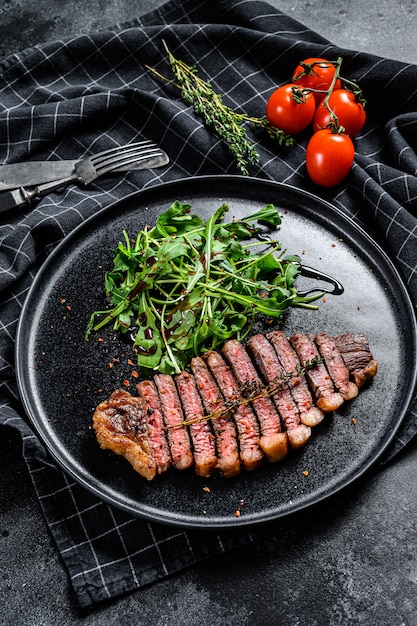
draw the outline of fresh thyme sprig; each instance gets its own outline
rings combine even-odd
[[[214,91],[210,83],[200,78],[195,66],[190,66],[183,61],[175,58],[168,48],[165,42],[163,42],[168,56],[169,63],[177,83],[168,79],[152,68],[148,67],[153,73],[163,80],[172,84],[181,90],[181,94],[185,102],[193,107],[195,112],[202,117],[206,126],[214,130],[226,143],[237,164],[238,169],[244,176],[249,174],[248,165],[259,163],[260,157],[255,147],[248,138],[247,132],[244,123],[250,124],[252,128],[266,131],[269,137],[278,141],[279,145],[290,146],[294,143],[293,138],[279,129],[271,126],[265,118],[252,117],[243,113],[238,113],[223,103],[222,95]]]

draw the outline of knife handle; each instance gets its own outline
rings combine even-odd
[[[34,202],[39,200],[50,192],[53,191],[58,190],[72,182],[77,182],[77,179],[73,176],[72,176],[56,181],[49,182],[32,188],[21,187],[17,189],[0,192],[0,216],[7,213],[12,210],[24,207],[28,208],[31,207]]]
[[[21,188],[13,190],[6,191],[0,194],[0,215],[5,214],[11,210],[17,208],[25,206],[29,207],[33,198],[35,197],[36,193],[31,191],[26,190],[25,188],[21,187]]]
[[[34,201],[38,200],[49,192],[58,189],[72,181],[73,177],[61,180],[47,183],[30,189],[23,187],[18,188],[18,189],[5,191],[0,193],[0,215],[7,213],[13,209],[25,207],[30,208]]]

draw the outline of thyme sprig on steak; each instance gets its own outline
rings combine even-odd
[[[172,426],[164,427],[167,429],[182,425],[190,425],[199,422],[215,419],[223,415],[227,415],[233,413],[241,406],[250,404],[260,398],[271,397],[283,389],[291,384],[291,380],[297,376],[305,376],[308,370],[323,362],[321,358],[311,360],[303,367],[299,367],[293,372],[286,372],[281,376],[276,378],[271,382],[266,384],[253,382],[251,384],[246,383],[239,388],[239,395],[235,399],[225,400],[223,410],[207,413],[204,416],[192,417]]]

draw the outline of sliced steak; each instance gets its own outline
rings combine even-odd
[[[259,422],[261,434],[260,441],[260,445],[268,461],[272,462],[279,461],[286,457],[288,453],[288,438],[286,433],[282,432],[280,418],[271,398],[262,394],[261,390],[262,386],[262,382],[247,352],[242,344],[234,339],[230,339],[223,347],[222,351],[229,363],[240,386],[241,390],[246,389],[245,393],[253,390],[251,401]]]
[[[242,467],[249,470],[257,469],[264,456],[268,461],[278,461],[288,455],[288,447],[297,448],[304,445],[311,436],[311,425],[323,420],[323,413],[336,410],[347,400],[354,398],[361,386],[374,377],[378,369],[378,362],[373,358],[366,335],[359,333],[345,333],[332,338],[320,331],[315,337],[296,332],[288,341],[282,331],[272,331],[266,336],[258,334],[249,339],[246,349],[238,340],[230,340],[223,346],[222,355],[213,351],[202,357],[192,358],[191,374],[184,371],[174,376],[159,374],[137,384],[137,398],[124,390],[118,389],[96,407],[93,417],[93,426],[99,446],[124,457],[140,475],[149,480],[166,471],[170,465],[182,470],[194,465],[197,475],[208,477],[217,469],[226,477],[238,475]]]
[[[301,333],[296,333],[290,339],[290,343],[294,348],[300,360],[301,364],[306,370],[306,375],[312,388],[317,406],[325,412],[330,412],[336,410],[343,404],[344,400],[340,393],[335,391],[332,380],[324,364],[320,360],[320,355],[316,346],[312,339],[306,335]]]
[[[260,437],[259,426],[255,415],[249,403],[242,403],[244,399],[239,390],[239,385],[231,369],[218,352],[210,351],[205,357],[208,366],[216,381],[218,386],[226,400],[231,406],[236,402],[236,407],[232,413],[236,426],[238,434],[240,457],[244,468],[249,471],[253,471],[261,466],[264,456],[260,446]]]
[[[348,333],[335,336],[334,340],[356,385],[360,388],[377,374],[378,366],[378,362],[374,359],[369,346],[368,338],[363,333],[358,333],[346,334]]]
[[[216,440],[218,463],[218,468],[226,478],[238,475],[241,469],[235,424],[227,409],[224,399],[212,375],[201,357],[194,357],[191,362],[191,369],[195,379],[198,391],[201,397],[206,413],[212,416],[211,421]]]
[[[148,408],[146,402],[141,398],[131,396],[129,392],[122,390],[116,390],[111,395],[109,399],[102,402],[97,406],[93,416],[93,427],[95,431],[97,440],[101,448],[111,450],[115,453],[124,457],[140,475],[151,481],[156,476],[156,465],[153,457],[149,438],[148,425]]]
[[[264,379],[271,389],[276,385],[276,391],[272,393],[272,397],[281,416],[284,422],[290,446],[294,449],[304,445],[309,439],[311,435],[311,428],[301,423],[300,414],[291,394],[290,390],[284,381],[284,377],[285,373],[277,357],[273,347],[264,335],[258,334],[249,339],[247,344]]]
[[[171,465],[171,456],[168,444],[162,411],[157,389],[153,380],[144,380],[137,384],[136,388],[139,396],[145,400],[147,404],[147,417],[149,428],[149,436],[151,448],[156,465],[156,469],[158,474],[165,472]]]
[[[300,412],[300,419],[302,423],[308,426],[314,426],[320,423],[324,419],[324,415],[323,411],[313,404],[313,400],[306,378],[301,372],[301,363],[296,353],[284,333],[280,329],[267,334],[267,338],[273,346],[284,372],[293,397]]]
[[[173,466],[178,469],[182,470],[191,467],[194,461],[191,449],[190,439],[187,427],[183,425],[184,417],[181,404],[173,378],[169,375],[165,374],[155,374],[154,379],[158,392],[167,433],[167,437],[170,448]]]
[[[324,332],[320,332],[315,337],[315,342],[329,374],[336,388],[340,393],[344,400],[350,400],[356,397],[359,391],[358,386],[350,380],[350,373],[340,352],[337,347],[336,342]]]
[[[217,465],[217,461],[215,443],[210,423],[204,417],[204,409],[196,385],[194,377],[188,372],[183,371],[175,377],[178,393],[181,400],[185,418],[189,422],[189,431],[191,436],[196,473],[203,477],[207,477],[213,474]]]

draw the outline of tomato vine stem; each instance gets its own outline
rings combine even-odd
[[[337,81],[340,80],[343,86],[353,93],[356,100],[364,106],[366,105],[366,100],[364,99],[362,91],[356,82],[348,79],[341,75],[341,69],[343,61],[343,57],[338,57],[337,61],[328,61],[329,66],[333,66],[335,70],[330,84],[322,103],[327,109],[329,111],[330,121],[328,127],[334,134],[342,134],[345,132],[345,128],[341,125],[340,125],[338,117],[329,104],[329,100],[334,90]],[[312,67],[317,63],[314,63],[310,65]],[[319,90],[311,90],[316,92]]]

